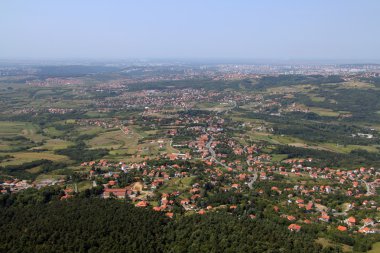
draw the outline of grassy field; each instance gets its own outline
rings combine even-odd
[[[59,139],[49,139],[45,141],[44,145],[43,145],[37,148],[40,149],[46,149],[50,151],[56,151],[54,150],[64,149],[73,144],[72,142]]]
[[[35,174],[40,173],[41,169],[41,166],[37,166],[30,169],[25,170],[30,173]]]
[[[80,127],[76,127],[75,131],[79,134],[81,135],[86,134],[90,135],[95,134],[97,135],[98,134],[105,132],[106,130],[100,127],[94,126],[78,126]]]
[[[116,130],[114,131],[102,133],[95,137],[95,138],[91,139],[88,141],[88,145],[92,148],[98,148],[117,149],[124,148],[125,146],[128,142],[132,142],[131,138],[129,138],[120,130]]]
[[[47,127],[49,128],[46,128],[43,130],[45,134],[54,138],[55,137],[60,137],[64,135],[64,132],[56,129],[57,128],[51,127]]]
[[[18,122],[4,121],[0,121],[0,137],[8,137],[12,136],[21,135],[34,141],[40,141],[44,139],[46,139],[47,138],[38,133],[39,128],[31,123],[25,122]]]
[[[247,135],[249,135],[251,139],[255,141],[259,140],[266,141],[272,144],[294,145],[304,145],[305,143],[303,140],[296,138],[288,136],[282,135],[274,135],[269,133],[263,132],[252,131]]]
[[[368,251],[368,253],[380,253],[380,242],[378,242],[372,245],[372,250]]]
[[[102,148],[111,149],[108,159],[112,159],[128,161],[141,161],[143,156],[156,156],[165,153],[171,153],[178,152],[178,150],[170,146],[170,139],[160,139],[163,141],[159,144],[158,139],[146,140],[140,143],[138,141],[145,137],[149,137],[149,135],[153,135],[157,133],[157,130],[147,131],[143,131],[137,127],[130,126],[131,133],[126,134],[119,129],[98,134],[96,137],[86,141],[88,145],[92,148]],[[141,157],[132,157],[132,155]],[[159,146],[162,145],[162,148]]]
[[[349,81],[351,82],[346,82],[339,84],[338,83],[339,88],[350,89],[371,89],[376,88],[374,84],[362,82],[356,81]]]
[[[82,181],[78,183],[77,182],[77,186],[78,192],[81,192],[87,189],[91,189],[93,185],[93,182],[91,181]],[[68,188],[70,188],[75,189],[75,185],[73,184],[67,184]]]
[[[252,124],[256,124],[261,125],[267,123],[267,122],[261,119],[250,118],[246,117],[240,113],[234,112],[232,112],[229,117],[231,118],[231,120],[235,121],[248,122]]]
[[[352,150],[359,149],[367,150],[369,152],[378,152],[378,149],[377,151],[376,146],[372,146],[356,145],[345,145],[347,146],[342,145],[338,145],[334,143],[321,143],[323,144],[318,144],[318,147],[325,148],[323,149],[329,150],[334,152],[345,153],[350,153]]]
[[[193,177],[187,177],[183,178],[173,178],[166,182],[165,183],[162,187],[159,188],[158,192],[163,193],[169,193],[175,191],[182,191],[180,192],[187,191],[191,187],[193,179]]]
[[[39,175],[36,179],[35,182],[38,183],[44,180],[59,180],[65,177],[66,176],[60,175],[44,174]]]
[[[20,122],[0,121],[0,152],[10,152],[20,150],[24,150],[37,145],[34,143],[37,143],[45,141],[49,138],[39,133],[39,127],[31,123],[25,122]],[[20,138],[23,137],[24,139]]]
[[[325,98],[323,97],[321,97],[317,95],[313,94],[310,94],[308,95],[313,102],[324,102],[325,100]]]
[[[287,158],[289,156],[285,154],[276,154],[272,156],[272,161],[277,162],[279,162]]]
[[[298,147],[316,149],[330,151],[340,153],[349,153],[354,150],[359,149],[367,150],[369,152],[378,152],[377,146],[375,145],[366,146],[362,145],[341,145],[334,143],[315,143],[307,142],[301,139],[283,135],[273,135],[269,133],[252,131],[248,134],[252,140],[259,140],[266,141],[272,144],[277,144],[288,145]]]
[[[334,117],[336,117],[340,115],[340,113],[338,112],[332,111],[334,110],[324,108],[316,107],[309,107],[309,109],[310,111],[315,113],[321,116]]]
[[[85,115],[90,117],[93,118],[98,118],[107,117],[107,113],[100,112],[94,111],[88,111],[90,112],[86,112]]]
[[[65,162],[70,161],[68,157],[61,155],[54,154],[47,152],[15,152],[13,153],[6,153],[3,155],[9,155],[13,156],[8,161],[0,163],[0,166],[13,165],[17,165],[22,164],[27,162],[31,162],[37,160],[45,159],[53,161],[61,162]]]
[[[299,92],[310,92],[310,91],[315,89],[316,87],[315,85],[305,84],[301,85],[285,86],[276,87],[272,87],[267,89],[268,92],[274,94],[292,93]]]
[[[330,109],[318,107],[309,107],[305,105],[302,104],[298,107],[305,109],[309,109],[309,111],[317,114],[321,116],[332,117],[336,117],[340,115],[340,113],[349,113],[347,112],[338,112]],[[312,100],[322,100],[320,101],[316,101],[319,102],[324,101],[324,98],[320,97],[311,97]]]
[[[0,135],[2,136],[6,136],[13,135],[22,134],[22,131],[27,128],[28,127],[26,127],[28,123],[22,122],[17,122],[1,121],[0,124]]]
[[[329,239],[323,238],[318,238],[316,241],[317,243],[322,245],[323,247],[332,246],[337,245],[333,243],[328,240]],[[343,244],[339,244],[342,248],[343,252],[352,252],[352,247],[348,245]]]

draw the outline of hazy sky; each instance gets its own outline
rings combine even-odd
[[[327,59],[380,60],[380,0],[374,0],[236,0],[87,0],[0,0],[0,58],[235,58],[258,59]]]

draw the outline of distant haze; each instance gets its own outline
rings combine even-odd
[[[260,1],[248,0],[191,0],[187,1],[177,0],[109,0],[64,0],[60,1],[26,0],[1,0],[0,5],[0,59],[62,59],[71,58],[112,59],[141,58],[245,59],[313,60],[376,61],[380,60],[380,0],[264,0]]]

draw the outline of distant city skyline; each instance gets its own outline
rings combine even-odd
[[[0,1],[0,28],[2,36],[0,43],[0,59],[120,59],[189,59],[197,60],[263,62],[279,61],[288,62],[363,63],[380,63],[380,35],[377,31],[380,24],[380,1],[371,0],[361,1],[347,0],[337,0],[333,1],[321,0],[303,1],[299,0],[281,1],[272,0],[266,1],[237,1],[209,0],[177,1],[173,0],[111,1],[90,0],[78,1],[71,0],[61,1],[23,0],[10,1]]]

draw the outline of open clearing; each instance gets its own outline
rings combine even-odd
[[[47,139],[47,137],[43,136],[42,135],[38,133],[39,129],[37,126],[31,123],[25,122],[0,121],[0,137],[6,137],[23,136],[33,141],[38,142]]]
[[[330,240],[329,240],[325,238],[321,238],[321,237],[316,240],[317,243],[322,245],[324,248],[329,246],[333,246],[336,245],[336,243],[331,243]],[[352,252],[352,247],[348,245],[342,244],[338,244],[339,245],[342,247],[343,252]]]
[[[1,121],[0,124],[0,135],[2,136],[6,136],[13,135],[22,134],[24,129],[27,131],[24,133],[32,132],[32,129],[29,125],[27,128],[28,123],[22,122],[15,122],[5,121]]]
[[[35,148],[38,149],[46,149],[50,151],[56,151],[54,150],[64,149],[73,144],[72,142],[59,139],[48,139],[42,146]]]
[[[17,153],[13,153],[3,154],[6,155],[11,155],[12,157],[8,161],[0,163],[0,166],[13,165],[17,165],[22,164],[27,162],[31,162],[37,160],[45,159],[53,161],[62,162],[69,161],[69,158],[65,156],[61,155],[54,154],[46,152],[15,152]]]
[[[116,131],[102,133],[95,137],[95,138],[91,139],[88,141],[88,145],[92,148],[102,148],[113,149],[117,149],[125,147],[126,144],[135,141],[130,138],[129,138],[120,130],[114,130]]]
[[[173,178],[168,181],[165,182],[163,186],[159,188],[158,192],[163,193],[169,193],[175,191],[180,191],[182,192],[187,190],[190,189],[193,179],[193,177],[187,177],[183,178]]]
[[[338,85],[340,87],[338,88],[351,89],[371,89],[376,88],[374,84],[362,82],[356,81],[352,81],[350,82],[345,82]]]
[[[314,94],[310,94],[308,95],[313,102],[324,102],[326,100],[325,97],[322,97]]]
[[[380,242],[376,242],[378,243],[374,243],[372,246],[372,250],[368,251],[368,253],[380,253]]]

